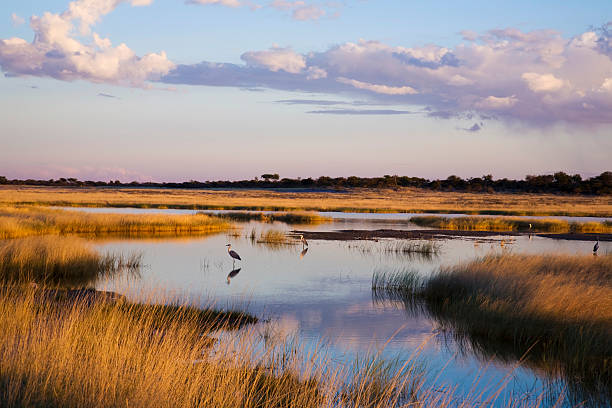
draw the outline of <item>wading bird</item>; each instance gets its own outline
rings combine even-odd
[[[599,248],[599,239],[597,239],[597,241],[593,248],[593,254],[596,255]]]
[[[226,246],[228,247],[228,253],[231,258],[233,258],[233,262],[235,263],[235,260],[241,260],[241,258],[238,254],[238,253],[231,249],[231,244],[227,244]]]
[[[300,239],[302,243],[303,247],[308,247],[308,242],[304,239],[303,235],[300,235]]]
[[[233,269],[228,275],[226,279],[227,280],[227,284],[229,285],[232,278],[234,278],[241,270],[241,268],[236,268],[238,269]]]

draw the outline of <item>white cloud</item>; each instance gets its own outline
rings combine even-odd
[[[327,72],[324,70],[316,66],[312,66],[308,68],[308,74],[307,79],[310,80],[322,79],[327,78]]]
[[[398,47],[375,41],[346,42],[323,51],[298,54],[288,49],[246,52],[243,56],[246,65],[204,63],[180,66],[162,80],[169,83],[198,84],[247,87],[252,86],[333,94],[349,94],[368,98],[375,102],[428,106],[432,116],[441,117],[463,116],[476,113],[493,114],[496,118],[546,124],[562,121],[572,123],[602,124],[612,122],[612,22],[607,29],[591,30],[572,38],[563,38],[559,33],[549,30],[524,32],[513,28],[488,31],[482,35],[463,33],[471,41],[449,48],[431,44],[420,47]],[[289,7],[284,1],[277,6]]]
[[[29,23],[36,36],[31,44],[20,38],[0,39],[0,65],[4,71],[14,75],[46,76],[64,80],[88,80],[94,82],[104,82],[136,86],[144,86],[145,81],[158,79],[176,66],[167,59],[165,52],[147,54],[139,58],[127,45],[123,44],[113,47],[109,39],[104,39],[94,32],[91,36],[91,43],[83,43],[73,35],[74,22],[79,20],[81,33],[89,33],[93,24],[125,0],[78,0],[70,3],[66,12],[59,14],[46,12],[41,16],[32,16]],[[150,4],[151,0],[130,0],[131,5],[138,6]]]
[[[475,107],[487,110],[494,110],[510,108],[515,105],[518,101],[517,97],[513,95],[512,96],[504,97],[489,96],[480,100],[476,102]]]
[[[326,14],[325,10],[317,6],[311,5],[306,6],[298,7],[294,9],[292,15],[293,19],[301,21],[313,20],[317,20],[322,17]]]
[[[25,23],[25,20],[21,17],[16,14],[17,13],[12,13],[11,16],[11,20],[14,27],[21,25]]]
[[[411,95],[419,93],[414,89],[408,86],[404,86],[398,87],[383,85],[372,84],[352,79],[351,79],[341,77],[336,79],[339,82],[350,85],[356,88],[371,91],[379,94],[392,95]]]
[[[300,21],[317,20],[327,14],[326,11],[322,5],[314,4],[310,4],[303,0],[274,0],[269,3],[269,7],[279,10],[291,12],[292,18]],[[334,6],[331,2],[328,6]]]
[[[603,91],[612,92],[612,78],[606,78],[602,84],[600,88]]]
[[[289,73],[296,74],[301,72],[306,66],[306,62],[304,56],[296,53],[289,48],[283,48],[275,47],[266,51],[248,52],[242,55],[241,57],[249,66],[263,67],[275,72],[282,70]]]
[[[551,74],[539,74],[531,72],[521,74],[521,78],[525,80],[529,88],[530,89],[535,92],[553,92],[558,91],[565,86],[565,82]]]
[[[210,5],[212,4],[225,6],[230,7],[238,7],[242,5],[240,1],[238,0],[189,0],[189,3],[205,5]]]

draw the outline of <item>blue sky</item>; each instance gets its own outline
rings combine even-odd
[[[590,176],[610,169],[612,118],[612,3],[608,1],[577,2],[411,1],[371,0],[338,1],[282,0],[197,0],[189,4],[179,0],[54,0],[46,1],[4,1],[0,6],[0,106],[0,175],[24,178],[78,177],[82,179],[169,180],[250,178],[272,170],[288,177],[401,174],[432,178],[450,175],[510,177],[561,170]]]

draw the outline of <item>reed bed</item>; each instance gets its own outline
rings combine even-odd
[[[443,268],[427,279],[420,278],[415,272],[409,270],[386,273],[380,271],[375,273],[372,281],[374,297],[401,300],[407,309],[419,307],[426,311],[458,341],[467,343],[472,351],[480,352],[487,358],[526,359],[526,363],[555,376],[560,375],[567,379],[569,390],[577,401],[584,398],[595,404],[609,404],[612,399],[612,256],[528,255],[503,254],[487,256],[466,264]]]
[[[15,204],[38,204],[60,206],[121,207],[150,208],[174,208],[208,210],[313,211],[431,213],[454,213],[500,215],[555,215],[612,217],[612,199],[608,196],[571,196],[555,194],[514,194],[492,193],[442,192],[412,188],[382,189],[352,189],[340,192],[290,192],[263,190],[201,190],[179,189],[103,188],[76,188],[29,186],[0,186],[0,203]]]
[[[292,243],[287,236],[283,231],[277,230],[268,230],[261,233],[259,238],[257,242],[259,243],[276,244],[282,245]]]
[[[274,347],[262,349],[253,331],[227,332],[221,337],[181,307],[167,310],[161,315],[133,309],[133,305],[110,302],[88,303],[76,300],[69,308],[36,296],[39,289],[26,287],[19,290],[0,288],[0,361],[0,405],[7,407],[39,406],[43,407],[90,407],[109,406],[144,407],[258,407],[391,407],[410,402],[417,403],[421,397],[421,376],[410,363],[389,369],[374,359],[355,365],[358,375],[346,376],[338,371],[322,369],[327,363],[316,353],[303,355],[299,346],[280,339]],[[446,406],[439,403],[449,396],[423,390],[424,406]],[[160,318],[164,323],[160,329]]]
[[[481,231],[514,231],[525,232],[586,233],[612,233],[612,221],[594,222],[571,222],[563,220],[553,219],[525,219],[501,217],[457,217],[453,218],[436,216],[415,216],[410,219],[411,222],[421,226],[439,229],[454,230]]]
[[[403,240],[397,240],[372,241],[368,241],[348,244],[349,248],[360,252],[365,255],[370,255],[374,254],[386,256],[395,256],[412,259],[420,259],[431,260],[440,253],[440,245],[432,240],[413,241]]]
[[[100,277],[118,273],[124,270],[135,270],[141,266],[142,254],[135,253],[127,255],[117,254],[101,254],[93,248],[91,244],[82,239],[74,237],[63,237],[41,236],[12,239],[0,241],[0,280],[12,282],[35,282],[58,283],[62,282],[75,284],[80,283],[86,283]]]
[[[270,212],[266,213],[262,212],[232,212],[228,213],[216,214],[218,217],[234,221],[246,222],[247,221],[257,221],[269,223],[278,222],[282,222],[288,224],[317,224],[331,222],[332,218],[322,216],[315,213],[301,212]]]
[[[228,230],[232,225],[227,221],[216,217],[200,214],[189,215],[135,214],[98,214],[47,208],[36,206],[2,206],[0,210],[0,239],[15,238],[34,235],[53,234],[121,234],[126,236],[139,235],[174,234],[199,234],[216,232]]]

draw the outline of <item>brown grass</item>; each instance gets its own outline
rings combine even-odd
[[[417,216],[411,218],[410,221],[420,226],[450,230],[485,231],[512,231],[535,232],[556,232],[561,233],[565,232],[584,233],[612,233],[612,222],[608,221],[600,222],[570,222],[565,220],[553,219],[526,219],[502,217],[457,217],[453,218],[436,216]]]
[[[328,192],[280,192],[264,190],[228,190],[224,191],[210,190],[113,188],[73,188],[14,186],[1,186],[0,191],[0,203],[24,203],[53,205],[111,207],[214,209],[296,211],[407,212],[458,213],[500,215],[564,215],[612,217],[612,196],[567,196],[556,194],[516,194],[439,192],[410,188],[402,188],[394,190],[377,190],[353,189],[338,193]]]
[[[37,299],[37,289],[0,288],[0,404],[4,407],[89,407],[112,406],[139,407],[258,407],[392,407],[402,398],[415,398],[420,383],[417,374],[404,367],[391,374],[374,360],[359,368],[362,375],[347,383],[341,373],[321,370],[316,367],[317,354],[303,359],[299,349],[281,339],[272,347],[261,350],[252,331],[227,333],[213,346],[214,332],[203,330],[202,324],[180,308],[165,314],[163,329],[159,325],[160,316],[155,313],[132,313],[130,305],[100,302],[91,304],[77,301],[67,308]],[[444,396],[434,395],[437,402]]]
[[[231,226],[230,222],[215,217],[201,214],[187,215],[137,214],[98,214],[47,208],[36,206],[0,206],[0,239],[12,238],[46,234],[121,234],[129,236],[168,234],[174,235],[197,234],[202,234],[228,230]]]
[[[612,402],[612,256],[530,255],[505,254],[488,256],[466,264],[443,268],[433,277],[424,280],[409,270],[391,274],[379,273],[374,275],[373,288],[375,296],[383,295],[403,302],[407,309],[425,310],[458,341],[468,343],[469,350],[482,353],[486,358],[525,359],[526,363],[555,377],[560,374],[567,379],[569,391],[576,403],[585,398],[598,405]]]
[[[125,269],[135,269],[140,266],[141,254],[134,254],[126,256],[113,254],[100,254],[87,241],[74,237],[58,237],[44,236],[42,237],[31,237],[8,240],[0,240],[0,281],[19,282],[36,282],[78,284],[86,284],[102,276],[118,272]]]

